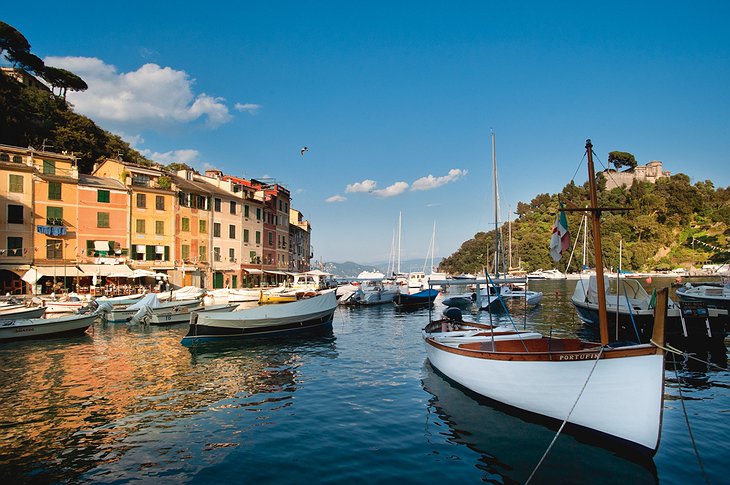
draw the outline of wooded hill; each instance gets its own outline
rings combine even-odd
[[[656,184],[635,181],[630,187],[622,187],[606,190],[605,177],[597,174],[599,207],[629,207],[628,212],[603,212],[601,230],[605,267],[618,268],[620,242],[623,240],[622,269],[632,271],[660,271],[683,267],[700,267],[704,264],[720,264],[730,261],[730,188],[715,188],[711,181],[698,182],[692,185],[687,174],[677,174],[658,180]],[[554,263],[549,254],[549,242],[560,200],[567,207],[581,208],[589,205],[588,183],[578,186],[571,182],[558,194],[539,194],[529,203],[519,202],[516,212],[517,219],[512,222],[512,266],[528,270],[557,268],[565,272],[570,254],[564,254],[560,262]],[[442,261],[438,269],[454,274],[481,271],[486,264],[492,272],[495,247],[495,231],[477,233],[472,239],[465,241],[456,252]],[[583,216],[583,212],[566,213],[573,248]],[[582,265],[583,239],[580,234],[569,272],[578,271]],[[590,221],[588,222],[587,265],[593,268],[594,262]],[[507,225],[500,227],[506,259],[509,244]]]
[[[82,91],[87,89],[86,83],[76,75],[66,70],[45,65],[43,61],[31,52],[31,45],[21,33],[7,23],[0,21],[0,57],[13,66],[45,81],[49,88],[24,84],[8,73],[2,72],[0,78],[0,143],[13,146],[24,147],[31,146],[39,150],[46,146],[47,151],[73,153],[78,159],[79,172],[90,173],[94,163],[108,157],[146,165],[153,163],[134,149],[120,137],[101,128],[90,119],[74,112],[71,105],[65,100],[67,90]]]

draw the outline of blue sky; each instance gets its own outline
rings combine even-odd
[[[507,209],[540,193],[557,193],[572,177],[581,160],[586,137],[604,163],[610,150],[633,152],[640,164],[659,159],[671,173],[684,172],[695,181],[712,179],[717,187],[730,185],[730,30],[727,26],[730,8],[726,2],[516,2],[241,2],[237,4],[184,2],[166,5],[147,2],[64,4],[40,1],[33,4],[11,3],[3,7],[2,20],[19,29],[32,44],[32,51],[52,65],[69,68],[90,83],[88,92],[68,96],[78,110],[127,140],[150,157],[162,162],[183,161],[202,171],[209,167],[248,177],[272,177],[291,189],[295,206],[312,222],[316,259],[365,262],[388,259],[399,210],[403,213],[403,258],[426,257],[435,220],[437,256],[449,256],[463,241],[492,225],[490,128],[496,133],[503,220]],[[584,165],[575,182],[585,182]],[[298,151],[303,145],[310,149],[303,157]]]

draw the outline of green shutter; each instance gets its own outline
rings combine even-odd
[[[110,201],[110,191],[108,190],[98,190],[97,193],[97,201],[100,202],[105,203],[109,203]]]
[[[49,182],[48,187],[48,200],[61,200],[62,197],[61,192],[61,183],[55,182]]]
[[[155,246],[153,245],[146,245],[146,249],[145,258],[148,262],[149,261],[155,260],[156,255],[155,254]]]
[[[170,255],[169,246],[164,246],[164,259],[165,261],[169,261],[170,259]]]

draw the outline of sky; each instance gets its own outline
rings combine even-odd
[[[599,169],[611,150],[628,151],[642,164],[658,159],[669,172],[688,174],[693,182],[711,179],[717,188],[730,186],[730,2],[465,2],[247,2],[101,2],[39,2],[4,5],[0,19],[22,32],[31,44],[31,51],[51,65],[71,70],[88,82],[89,90],[67,96],[77,111],[90,117],[104,128],[118,134],[151,159],[164,163],[183,162],[201,171],[214,167],[232,175],[276,180],[290,189],[294,206],[311,222],[316,260],[363,263],[388,260],[401,213],[401,258],[426,258],[435,224],[436,256],[449,256],[476,233],[494,228],[490,130],[495,133],[502,221],[519,201],[528,202],[538,194],[559,192],[572,178],[581,185],[586,179],[583,157],[586,138],[592,139]]]

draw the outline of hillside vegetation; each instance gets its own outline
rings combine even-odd
[[[623,240],[622,269],[634,271],[668,270],[681,266],[688,268],[713,263],[726,263],[730,258],[730,188],[716,189],[711,181],[698,182],[692,185],[688,176],[683,173],[659,180],[656,184],[635,181],[630,187],[621,187],[606,191],[604,176],[597,175],[599,207],[621,207],[631,209],[625,212],[603,212],[601,220],[602,245],[605,266],[618,268],[620,242]],[[560,200],[565,207],[585,207],[589,204],[588,185],[578,186],[571,182],[558,194],[539,194],[529,203],[520,202],[517,207],[517,218],[512,224],[512,265],[528,271],[556,267],[565,272],[570,254],[565,254],[557,264],[549,256],[549,241]],[[465,241],[456,252],[442,261],[438,269],[452,273],[478,272],[486,265],[493,271],[495,232],[479,232],[472,239]],[[580,227],[583,214],[579,212],[566,213],[573,244]],[[578,271],[582,262],[582,234],[578,240],[572,263],[568,271]],[[587,266],[593,267],[593,254],[589,222]],[[504,225],[501,229],[506,254],[508,246],[507,229]]]

